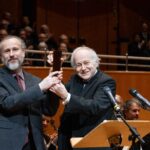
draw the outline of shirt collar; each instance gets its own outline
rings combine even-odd
[[[24,75],[22,69],[20,72],[16,73],[13,73],[14,78],[16,74],[17,74],[22,78],[20,79],[24,80]]]

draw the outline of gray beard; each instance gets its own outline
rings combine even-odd
[[[19,69],[20,65],[19,66],[19,62],[15,62],[17,63],[10,63],[7,65],[8,69],[12,70],[13,71]]]

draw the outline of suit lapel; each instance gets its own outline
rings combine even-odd
[[[33,84],[31,77],[28,73],[24,72],[23,71],[25,83],[26,89],[32,86]]]
[[[2,70],[1,68],[2,75],[2,79],[3,77],[5,81],[9,83],[7,84],[11,86],[15,89],[17,90],[15,91],[20,91],[20,89],[18,85],[17,81],[9,71],[7,68],[3,68]]]

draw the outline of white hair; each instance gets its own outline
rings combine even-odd
[[[75,61],[75,54],[80,51],[85,50],[83,51],[88,51],[90,54],[90,59],[96,63],[97,64],[97,68],[98,67],[100,63],[100,59],[96,53],[94,49],[93,51],[93,49],[86,46],[80,46],[82,47],[78,47],[75,49],[74,50],[71,57],[71,66],[74,67],[76,66]]]

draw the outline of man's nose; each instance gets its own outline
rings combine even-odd
[[[14,55],[14,51],[12,50],[10,50],[10,56],[13,56]]]
[[[86,68],[86,65],[85,64],[81,64],[83,65],[81,66],[82,70]]]
[[[139,115],[139,111],[136,111],[136,115]]]

